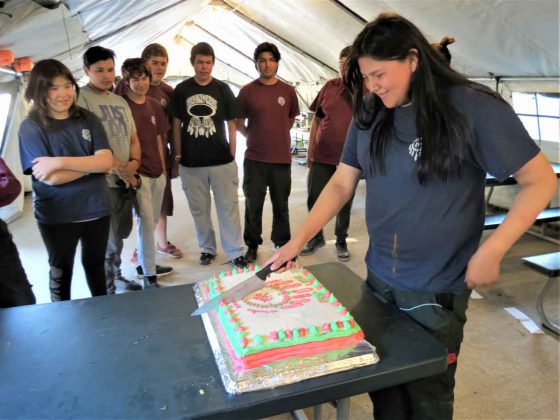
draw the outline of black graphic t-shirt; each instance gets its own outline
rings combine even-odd
[[[181,136],[181,165],[191,167],[212,166],[226,164],[233,160],[226,133],[226,121],[235,120],[238,116],[235,98],[229,86],[221,81],[214,79],[207,85],[201,86],[192,78],[179,83],[174,90],[169,108],[170,114],[182,121]]]

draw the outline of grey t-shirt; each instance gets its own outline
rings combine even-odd
[[[487,172],[503,180],[518,170],[538,153],[539,149],[509,105],[487,93],[467,87],[455,87],[450,92],[451,103],[466,119],[472,130],[473,136],[461,165],[461,176],[452,175],[446,183],[431,175],[426,185],[420,185],[417,176],[417,160],[421,151],[421,141],[416,134],[414,106],[394,109],[394,136],[387,147],[385,157],[386,174],[382,175],[371,168],[370,148],[372,128],[361,130],[351,123],[341,162],[364,171],[366,182],[366,223],[370,239],[366,262],[369,270],[387,284],[400,289],[430,292],[459,292],[465,289],[464,277],[468,261],[479,246],[485,215],[484,187]]]
[[[97,115],[101,121],[107,135],[110,147],[115,157],[124,162],[128,161],[130,157],[130,144],[131,134],[136,131],[134,121],[129,107],[124,98],[110,92],[102,93],[85,85],[80,90],[78,101],[78,105],[89,110]],[[115,182],[118,178],[115,174],[107,178],[110,187],[116,187]]]

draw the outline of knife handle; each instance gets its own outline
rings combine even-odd
[[[279,267],[275,270],[271,270],[271,267],[272,263],[266,266],[255,274],[257,277],[263,281],[265,281],[268,276],[269,275],[273,272],[274,272],[281,268],[285,267],[288,262],[287,260],[286,262]],[[295,256],[294,258],[290,261],[295,261]]]

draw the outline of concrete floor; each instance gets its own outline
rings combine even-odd
[[[455,419],[559,419],[559,339],[551,333],[530,334],[522,324],[505,311],[504,307],[516,307],[538,323],[535,300],[545,278],[522,265],[520,257],[559,250],[558,246],[526,234],[508,254],[503,262],[501,279],[497,285],[478,289],[484,299],[471,299],[464,341],[457,374]],[[181,260],[158,256],[158,263],[173,266],[175,273],[161,280],[162,287],[196,282],[230,266],[220,249],[218,257],[212,265],[203,267],[198,264],[199,250],[196,241],[192,221],[179,180],[174,180],[175,215],[169,219],[169,239],[186,252]],[[26,197],[23,215],[10,224],[23,263],[39,303],[49,303],[47,256],[32,214],[30,197]],[[350,230],[349,249],[353,257],[347,265],[361,277],[365,274],[364,256],[367,248],[367,235],[364,223],[364,185],[360,182],[354,203]],[[290,202],[292,231],[298,230],[306,214],[306,168],[295,163],[292,167],[292,191]],[[271,208],[267,198],[263,218],[264,244],[259,249],[259,262],[263,263],[273,250],[268,236],[271,226]],[[371,418],[372,407],[367,394],[351,398],[351,419]],[[71,294],[74,299],[89,297],[78,254]],[[303,264],[309,265],[336,260],[335,248],[332,242],[312,256],[300,258]],[[545,308],[551,319],[558,323],[560,317],[558,281],[545,302]],[[123,254],[125,276],[133,277],[134,269],[127,263],[137,242],[133,234],[126,242]],[[334,408],[323,405],[323,418],[334,419],[336,415]],[[334,227],[332,221],[325,230],[327,239],[334,239]],[[288,414],[271,418],[281,420],[293,418]],[[243,215],[243,196],[240,190],[241,215]],[[241,169],[241,155],[238,160]]]

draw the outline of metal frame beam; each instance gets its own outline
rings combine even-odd
[[[366,25],[368,21],[361,16],[355,12],[350,8],[338,0],[329,0],[331,3],[356,20],[362,24]]]
[[[218,41],[223,44],[254,64],[253,58],[236,48],[216,35],[206,29],[200,25],[193,21],[192,24],[199,29],[210,36]],[[310,106],[307,102],[295,88],[298,97],[306,106]],[[291,85],[291,83],[285,79],[279,76],[277,76],[279,80]],[[238,70],[241,73],[245,74],[245,73]]]

